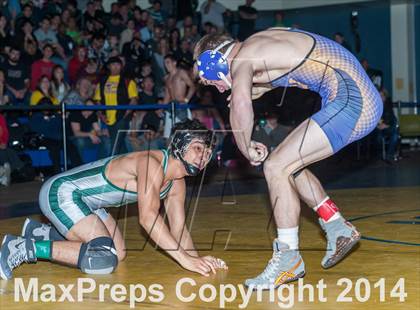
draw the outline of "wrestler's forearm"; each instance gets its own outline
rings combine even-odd
[[[140,217],[140,224],[146,231],[152,239],[160,248],[164,250],[179,263],[182,263],[185,258],[188,254],[184,250],[178,243],[170,232],[161,215],[157,213],[149,213],[148,215],[144,215]]]
[[[252,103],[238,102],[232,102],[231,107],[230,116],[230,120],[235,140],[239,149],[244,156],[249,160],[248,148],[250,144],[253,127],[254,119],[254,111],[253,113]]]
[[[192,238],[190,233],[186,227],[185,226],[183,230],[181,233],[181,239],[180,244],[183,249],[190,255],[195,257],[199,257],[198,253],[195,248]],[[180,240],[179,236],[174,236],[176,240]]]

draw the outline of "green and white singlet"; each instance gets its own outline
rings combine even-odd
[[[96,214],[104,221],[108,216],[108,212],[103,208],[110,207],[118,207],[132,203],[137,202],[138,198],[137,192],[130,191],[116,186],[109,181],[105,174],[107,166],[118,156],[113,156],[107,158],[83,165],[59,174],[47,180],[43,185],[40,191],[39,202],[41,210],[62,235],[66,236],[67,232],[78,222],[85,217],[91,214]],[[162,167],[165,176],[167,169],[169,156],[167,150],[161,150],[163,154]],[[160,198],[164,199],[172,187],[172,180],[169,183],[160,194]]]

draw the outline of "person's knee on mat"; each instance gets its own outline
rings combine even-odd
[[[86,243],[82,243],[80,250],[78,261],[78,268],[83,272],[89,274],[109,274],[113,272],[116,268],[118,264],[118,259],[117,252],[115,248],[113,240],[109,237],[98,237]]]

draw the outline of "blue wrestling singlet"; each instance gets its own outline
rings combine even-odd
[[[295,29],[282,28],[281,31],[297,32],[305,34],[313,38],[313,47],[301,63],[292,70],[271,82],[273,87],[287,87],[296,86],[301,88],[305,87],[320,94],[322,101],[322,109],[310,117],[320,126],[327,136],[335,153],[352,142],[361,139],[373,130],[377,125],[382,114],[383,104],[379,93],[359,62],[350,52],[336,42],[319,35]]]

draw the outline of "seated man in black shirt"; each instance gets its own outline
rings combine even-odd
[[[91,149],[97,147],[98,152],[97,157],[100,158],[104,158],[110,155],[111,151],[109,136],[108,132],[100,128],[98,117],[95,111],[83,110],[85,111],[72,111],[69,116],[69,120],[71,128],[72,134],[71,140],[77,148],[81,158],[83,158],[83,149]],[[92,99],[88,99],[85,105],[95,105]]]
[[[0,65],[3,70],[5,75],[7,94],[9,101],[12,105],[27,105],[29,102],[29,83],[30,85],[28,70],[20,59],[21,53],[17,46],[12,46],[9,51],[7,59]]]

